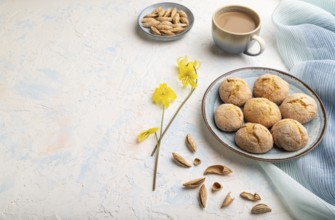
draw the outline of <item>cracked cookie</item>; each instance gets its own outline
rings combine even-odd
[[[271,132],[274,140],[275,146],[276,146],[283,149],[287,151],[296,151],[306,146],[308,141],[308,134],[306,129],[301,123],[296,120],[292,119],[283,119],[278,122],[272,127]]]
[[[317,104],[315,100],[311,97],[303,93],[296,93],[287,97],[280,106],[280,110],[283,117],[284,118],[291,118],[296,120],[303,124],[308,122],[317,116]]]
[[[260,124],[254,123],[248,123],[244,125],[236,132],[235,138],[235,142],[237,146],[246,151],[251,153],[255,153],[260,154],[265,153],[271,150],[273,146],[273,139],[271,134],[269,130],[264,126]]]
[[[279,107],[273,102],[265,98],[251,98],[245,103],[243,111],[245,119],[247,122],[258,123],[263,125],[268,128],[271,128],[274,124],[280,120],[281,120],[281,113]]]
[[[221,104],[216,110],[214,116],[215,122],[217,126],[220,130],[228,132],[232,132],[237,130],[242,126],[244,122],[243,118],[243,114],[242,110],[238,107],[232,104]]]
[[[265,74],[257,78],[257,79],[254,84],[253,91],[253,93],[255,97],[259,97],[266,98],[273,102],[277,104],[280,105],[287,96],[289,91],[289,84],[284,80],[278,76],[277,75],[269,74]]]
[[[252,96],[252,92],[247,83],[243,80],[239,78],[234,77],[230,77],[226,79],[225,79],[220,86],[219,90],[219,94],[221,99],[223,102],[233,104],[237,106],[243,106],[247,100],[251,98]]]

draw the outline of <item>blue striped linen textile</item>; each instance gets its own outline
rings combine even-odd
[[[308,219],[335,219],[335,101],[335,0],[282,0],[274,12],[272,17],[276,30],[275,34],[277,42],[278,50],[284,62],[290,70],[291,74],[301,79],[307,84],[319,95],[323,102],[326,109],[328,123],[325,135],[318,147],[303,157],[290,161],[274,164],[262,162],[259,163],[268,177],[275,187],[280,197],[284,202],[294,218],[307,220]]]

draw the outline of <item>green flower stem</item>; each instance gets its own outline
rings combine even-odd
[[[156,146],[157,146],[157,152],[156,156],[154,172],[153,187],[153,191],[155,191],[156,185],[156,180],[158,165],[159,156],[160,146],[162,134],[163,124],[165,109],[164,104],[163,106],[162,117],[161,121],[160,132],[160,139],[159,137],[158,142]]]
[[[157,132],[155,132],[155,135],[156,143],[158,143],[159,139],[157,135]]]
[[[179,112],[187,101],[191,96],[195,90],[195,88],[192,88],[189,94],[181,104],[173,116],[164,130],[164,131],[160,137],[158,141],[158,143],[160,143],[162,139],[165,134],[176,117]],[[158,144],[157,143],[151,154],[151,156],[153,156],[158,148]],[[162,131],[162,128],[161,129]]]

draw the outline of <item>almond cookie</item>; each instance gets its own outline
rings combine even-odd
[[[281,120],[281,113],[279,107],[273,102],[265,98],[252,98],[247,101],[244,106],[243,112],[245,117],[246,122],[258,123],[263,125],[268,128],[271,128],[274,124],[280,120]]]
[[[308,141],[308,134],[306,128],[299,122],[293,119],[283,119],[278,122],[272,127],[271,132],[274,140],[275,146],[276,146],[283,149],[287,151],[296,151],[306,146]]]
[[[248,123],[244,125],[236,132],[235,139],[237,146],[246,151],[251,153],[255,153],[260,154],[265,153],[271,150],[273,146],[273,139],[271,134],[269,130],[264,126],[260,124],[254,123]]]
[[[296,93],[287,97],[280,106],[280,110],[283,117],[284,118],[291,118],[296,120],[303,124],[308,122],[317,116],[317,104],[315,100],[311,97],[303,93]]]
[[[221,104],[216,110],[214,116],[215,122],[218,128],[222,130],[222,131],[231,132],[238,130],[243,124],[243,114],[242,110],[238,107],[232,104]]]
[[[257,78],[257,79],[254,84],[253,91],[254,96],[257,97],[261,97],[266,98],[273,102],[277,104],[281,104],[283,100],[287,97],[289,90],[289,84],[281,78],[279,76],[271,74],[265,74]]]
[[[251,98],[252,94],[251,90],[248,85],[245,81],[239,78],[233,77],[229,77],[223,81],[219,89],[219,94],[222,101],[226,103],[230,103],[239,106],[243,106],[247,100]]]

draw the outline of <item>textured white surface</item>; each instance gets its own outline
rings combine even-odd
[[[0,0],[0,219],[207,219],[290,219],[289,214],[255,162],[237,155],[223,148],[205,128],[201,113],[202,96],[209,84],[220,75],[232,69],[249,66],[263,66],[286,70],[276,50],[271,15],[279,1],[267,0],[194,1],[190,0],[176,1],[190,8],[195,15],[195,23],[192,30],[181,40],[164,43],[148,41],[139,34],[136,28],[136,19],[142,8],[159,1],[117,0],[81,1],[77,0],[43,1],[20,1]],[[263,21],[261,35],[267,43],[267,48],[263,54],[257,57],[224,55],[213,46],[211,35],[211,15],[217,8],[229,4],[240,4],[251,7],[259,13]],[[179,96],[166,113],[168,119],[187,93],[177,80],[175,59],[185,55],[201,61],[199,73],[199,86],[168,131],[162,144],[156,192],[151,192],[154,160],[150,155],[155,141],[151,138],[140,144],[136,143],[136,136],[142,130],[159,125],[161,110],[150,101],[153,90],[162,82],[167,82]],[[206,182],[208,190],[214,181],[220,181],[224,189],[214,194],[210,192],[207,207],[204,211],[197,205],[198,190],[185,190],[180,186],[185,181],[201,176],[205,167],[214,164],[225,164],[235,172],[229,176],[209,176]],[[262,201],[272,207],[273,212],[255,217],[249,214],[253,203],[240,199],[238,194],[243,191],[257,192],[263,197]],[[188,169],[177,167],[171,159],[171,151],[181,152],[188,160],[197,156],[202,159],[202,165]],[[185,146],[184,139],[187,133],[193,135],[199,146],[198,152],[193,156]],[[231,191],[236,200],[226,209],[219,208],[226,193]]]

